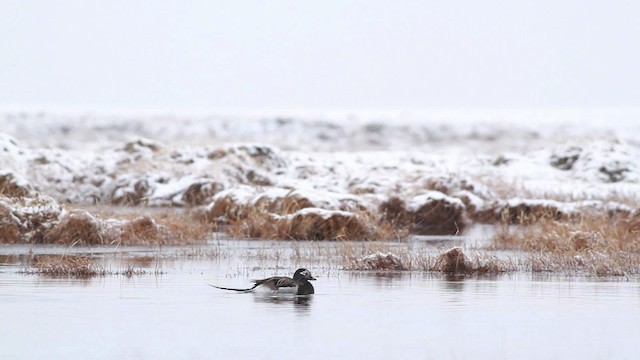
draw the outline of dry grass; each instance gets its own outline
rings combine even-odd
[[[283,238],[289,238],[299,240],[307,239],[312,240],[363,240],[370,239],[373,235],[369,230],[363,220],[363,219],[352,213],[332,212],[328,217],[314,212],[297,212],[289,216],[281,218],[277,223],[280,224],[280,229],[285,231]]]
[[[208,204],[211,200],[212,196],[223,189],[223,185],[212,181],[204,181],[190,185],[188,189],[184,193],[182,196],[182,200],[189,206],[195,206]]]
[[[565,220],[571,215],[565,213],[558,207],[547,203],[539,204],[524,202],[512,205],[511,206],[507,205],[494,212],[499,215],[499,220],[513,224],[525,224],[536,223],[542,220]]]
[[[286,196],[274,199],[265,197],[258,198],[258,199],[255,203],[254,207],[260,211],[265,212],[282,215],[292,214],[302,209],[315,207],[315,205],[308,199],[292,192]]]
[[[411,233],[436,235],[441,234],[459,234],[468,223],[463,204],[450,198],[436,199],[427,202],[416,211],[408,211],[402,199],[392,198],[381,205],[379,210],[369,211],[351,197],[340,198],[331,204],[315,203],[302,191],[293,190],[283,196],[263,195],[250,195],[251,200],[247,201],[246,197],[231,193],[219,197],[206,209],[206,216],[213,224],[226,225],[225,229],[231,236],[238,237],[273,239],[345,240],[397,239]],[[304,209],[319,209],[314,212],[334,212],[330,215],[320,215]]]
[[[27,196],[33,192],[33,190],[30,185],[25,184],[21,184],[17,177],[11,172],[2,172],[0,175],[0,195],[10,197],[23,197]]]
[[[507,272],[517,271],[518,269],[511,258],[500,258],[496,256],[485,253],[475,253],[470,257],[466,255],[460,247],[454,247],[439,254],[434,261],[431,257],[420,261],[423,270],[428,271],[435,271],[444,273],[448,275],[494,275]]]
[[[50,277],[62,277],[85,278],[89,278],[97,276],[102,276],[106,275],[106,270],[101,267],[93,265],[91,259],[87,257],[77,256],[66,256],[46,261],[39,261],[36,265],[34,272],[37,274]]]
[[[102,231],[100,223],[96,217],[85,211],[73,211],[62,218],[58,224],[49,231],[46,232],[41,243],[61,243],[72,246],[77,244],[82,245],[102,245],[110,243],[109,238]]]
[[[497,249],[503,249],[545,252],[574,252],[595,251],[611,253],[620,251],[634,253],[640,252],[640,213],[636,212],[630,216],[617,219],[612,219],[607,216],[586,216],[574,221],[559,221],[552,218],[543,217],[526,222],[533,224],[514,227],[503,224],[499,226],[493,239],[492,248]]]
[[[146,200],[151,194],[151,188],[147,179],[139,179],[131,186],[127,183],[121,184],[113,190],[110,196],[111,204],[125,206],[135,206],[144,204]]]
[[[19,224],[13,217],[12,210],[5,202],[0,201],[0,243],[17,243],[21,242],[22,238],[22,233],[23,229]]]
[[[640,274],[640,211],[630,215],[617,218],[612,218],[607,215],[593,216],[584,216],[578,219],[559,221],[551,218],[543,217],[533,221],[529,221],[530,225],[510,226],[505,223],[498,228],[490,248],[523,251],[524,260],[519,261],[521,269],[533,272],[573,273],[601,276],[623,276]]]
[[[539,273],[543,272],[557,274],[606,277],[607,276],[636,276],[640,275],[640,255],[628,253],[612,253],[586,252],[581,254],[563,253],[529,253],[524,259],[519,261],[519,267],[521,271],[529,271],[533,273]]]
[[[214,230],[214,226],[195,213],[191,214],[182,212],[167,212],[159,214],[139,216],[129,220],[125,224],[122,228],[121,234],[118,243],[122,245],[174,245],[183,244],[181,245],[200,243],[206,240]]]
[[[147,271],[129,266],[123,269],[115,271],[106,269],[101,266],[95,265],[90,257],[84,256],[65,255],[63,256],[40,256],[36,258],[34,267],[21,270],[20,273],[25,274],[33,274],[55,278],[70,278],[87,279],[95,277],[113,275],[120,275],[130,277],[137,275],[146,275]],[[158,274],[159,270],[154,273]]]
[[[42,243],[45,236],[58,221],[62,213],[62,207],[51,198],[38,196],[34,198],[11,198],[0,196],[0,235],[2,235],[0,242],[5,243],[18,243],[23,242]]]
[[[355,264],[351,264],[351,268],[356,268],[360,270],[393,270],[397,271],[404,270],[408,270],[407,266],[404,264],[402,259],[398,256],[392,253],[388,253],[376,252],[376,253],[366,256],[360,259],[355,259]]]
[[[439,255],[435,264],[436,268],[443,272],[451,274],[456,274],[460,273],[463,274],[468,273],[471,269],[469,262],[464,253],[461,247],[455,247],[450,249]]]
[[[204,242],[216,228],[204,218],[196,213],[169,210],[163,211],[146,211],[146,215],[140,215],[141,209],[114,212],[114,208],[95,208],[93,212],[77,209],[69,210],[48,197],[24,198],[9,198],[0,196],[0,243],[63,244],[68,246],[85,245],[146,245],[169,244],[187,244]]]
[[[227,221],[233,221],[243,219],[250,215],[248,211],[247,212],[247,207],[243,204],[236,202],[233,197],[229,196],[228,197],[224,197],[217,200],[204,215],[208,219],[212,222],[216,222],[220,219],[223,219]]]
[[[308,209],[283,216],[279,216],[269,213],[258,211],[244,218],[232,220],[224,230],[233,237],[242,238],[276,239],[293,240],[367,240],[396,239],[406,236],[406,232],[403,232],[384,219],[379,219],[366,212],[353,213],[338,211],[314,211]]]
[[[351,270],[399,271],[400,270],[434,272],[457,276],[482,275],[494,275],[512,272],[537,273],[548,273],[572,276],[640,276],[640,254],[623,252],[613,253],[588,252],[578,253],[572,252],[568,253],[556,252],[543,253],[539,252],[518,252],[499,256],[488,250],[466,254],[460,246],[441,250],[436,253],[428,249],[415,250],[408,246],[392,246],[377,242],[369,242],[358,246],[348,242],[335,250],[334,256],[341,258],[343,268]]]
[[[415,271],[438,272],[450,275],[492,275],[520,270],[518,266],[509,258],[503,259],[486,254],[474,254],[469,258],[460,247],[455,247],[435,253],[425,249],[417,251],[407,247],[397,247],[391,248],[378,245],[371,248],[370,244],[369,249],[363,248],[348,248],[344,257],[345,268],[352,270],[404,270]]]
[[[380,205],[379,210],[385,220],[399,228],[406,229],[412,233],[426,235],[456,235],[462,232],[469,223],[466,214],[465,208],[454,203],[450,203],[445,200],[433,200],[425,204],[415,211],[408,211],[404,201],[397,197],[391,197]]]
[[[42,243],[61,243],[69,246],[82,245],[170,245],[199,243],[207,239],[212,230],[212,226],[187,214],[170,212],[139,216],[123,215],[103,221],[88,212],[79,211],[70,213],[66,216],[44,236]]]
[[[490,276],[514,272],[529,273],[547,273],[556,275],[579,276],[640,276],[640,255],[624,253],[613,255],[591,252],[579,254],[573,253],[507,252],[497,253],[490,250],[468,251],[459,247],[436,249],[430,246],[418,247],[410,242],[392,242],[366,241],[364,242],[335,242],[328,246],[324,243],[313,243],[302,246],[297,242],[292,242],[277,249],[270,248],[246,254],[247,259],[256,260],[270,264],[292,263],[298,265],[343,269],[361,271],[393,272],[402,271],[420,271],[443,274],[449,276]]]

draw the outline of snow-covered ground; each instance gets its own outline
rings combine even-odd
[[[13,136],[29,147],[47,147],[71,149],[99,149],[111,146],[112,142],[125,142],[134,137],[146,137],[161,143],[196,146],[213,145],[230,142],[255,142],[275,145],[284,150],[317,151],[403,150],[410,151],[417,150],[460,153],[465,156],[473,152],[495,154],[511,151],[522,151],[575,140],[616,139],[638,145],[640,141],[640,108],[614,109],[508,110],[481,110],[381,111],[298,111],[228,112],[224,114],[188,112],[119,111],[85,112],[80,111],[50,112],[0,110],[1,131]]]
[[[446,201],[450,204],[462,204],[475,212],[500,209],[505,206],[550,206],[560,211],[598,207],[629,212],[636,209],[640,200],[640,109],[614,110],[500,111],[448,111],[385,113],[312,113],[204,115],[200,114],[157,115],[138,113],[58,113],[12,112],[0,113],[0,186],[7,195],[37,192],[74,205],[101,204],[149,206],[211,206],[218,199],[231,194],[245,205],[263,198],[279,198],[296,195],[318,208],[345,211],[356,209],[375,210],[391,198],[400,198],[406,203],[408,211],[417,210],[427,201]]]

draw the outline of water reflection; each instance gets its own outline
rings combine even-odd
[[[8,266],[12,265],[29,266],[34,262],[34,254],[0,254],[0,266],[3,265]]]
[[[272,345],[286,339],[292,344],[304,344],[304,350],[318,358],[412,358],[419,354],[424,358],[637,358],[636,334],[640,333],[640,285],[635,282],[510,274],[491,277],[461,277],[415,272],[371,271],[346,271],[317,267],[316,295],[308,296],[267,292],[241,293],[214,290],[206,284],[235,278],[241,285],[252,279],[294,270],[301,264],[252,260],[240,257],[222,260],[204,257],[156,260],[152,255],[139,253],[122,256],[100,255],[95,258],[96,263],[108,269],[118,269],[132,264],[142,267],[152,274],[159,260],[164,271],[162,276],[108,276],[89,279],[55,278],[18,274],[21,262],[34,260],[30,255],[19,256],[9,251],[0,262],[0,318],[12,327],[0,339],[0,357],[21,359],[85,357],[107,359],[123,357],[146,359],[169,358],[210,358],[211,347],[202,347],[203,343],[213,341],[218,358],[256,359],[255,347],[261,349],[260,358],[295,358],[297,351],[285,351]],[[43,347],[19,347],[28,338],[41,338]],[[100,332],[86,332],[88,326],[99,326]],[[141,334],[137,336],[123,336],[119,334]],[[247,350],[247,342],[256,345]]]
[[[447,282],[457,283],[461,283],[465,280],[466,276],[464,275],[452,275],[448,274],[444,276],[444,277]]]
[[[464,291],[466,280],[466,276],[445,275],[443,279],[436,281],[443,290],[442,298],[445,304],[449,305],[451,307],[459,307],[464,306],[465,302],[465,298]]]
[[[392,271],[354,271],[349,273],[350,280],[351,279],[357,280],[362,279],[369,281],[373,281],[373,285],[378,288],[389,288],[400,285],[407,281],[411,279],[412,273],[408,272]]]
[[[268,304],[272,304],[276,306],[284,306],[292,304],[295,311],[300,314],[308,314],[310,310],[311,306],[313,302],[314,295],[285,295],[271,294],[253,293],[254,299],[257,303]]]

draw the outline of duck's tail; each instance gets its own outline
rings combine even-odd
[[[234,291],[241,292],[248,292],[253,290],[260,284],[256,283],[253,287],[245,289],[241,289],[231,288],[222,287],[210,284],[208,285],[211,286],[218,289]]]

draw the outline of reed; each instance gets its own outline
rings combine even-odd
[[[562,221],[546,217],[541,217],[518,226],[509,226],[506,222],[498,226],[491,247],[495,249],[503,249],[542,252],[577,252],[594,251],[610,253],[623,252],[636,253],[640,252],[640,213],[637,212],[629,216],[612,219],[607,216],[583,216],[576,220]]]
[[[47,261],[41,259],[36,264],[34,271],[36,274],[51,277],[64,277],[81,278],[81,279],[99,276],[104,276],[107,274],[106,270],[102,267],[94,265],[89,257],[81,256],[61,256],[61,257],[50,259]]]
[[[18,272],[24,274],[37,275],[54,278],[67,278],[88,279],[96,277],[100,277],[118,275],[128,277],[144,275],[149,274],[146,270],[129,266],[119,270],[111,270],[94,264],[92,257],[81,255],[64,255],[60,256],[37,256],[34,260],[34,266],[24,269]],[[162,274],[158,268],[153,274]]]

